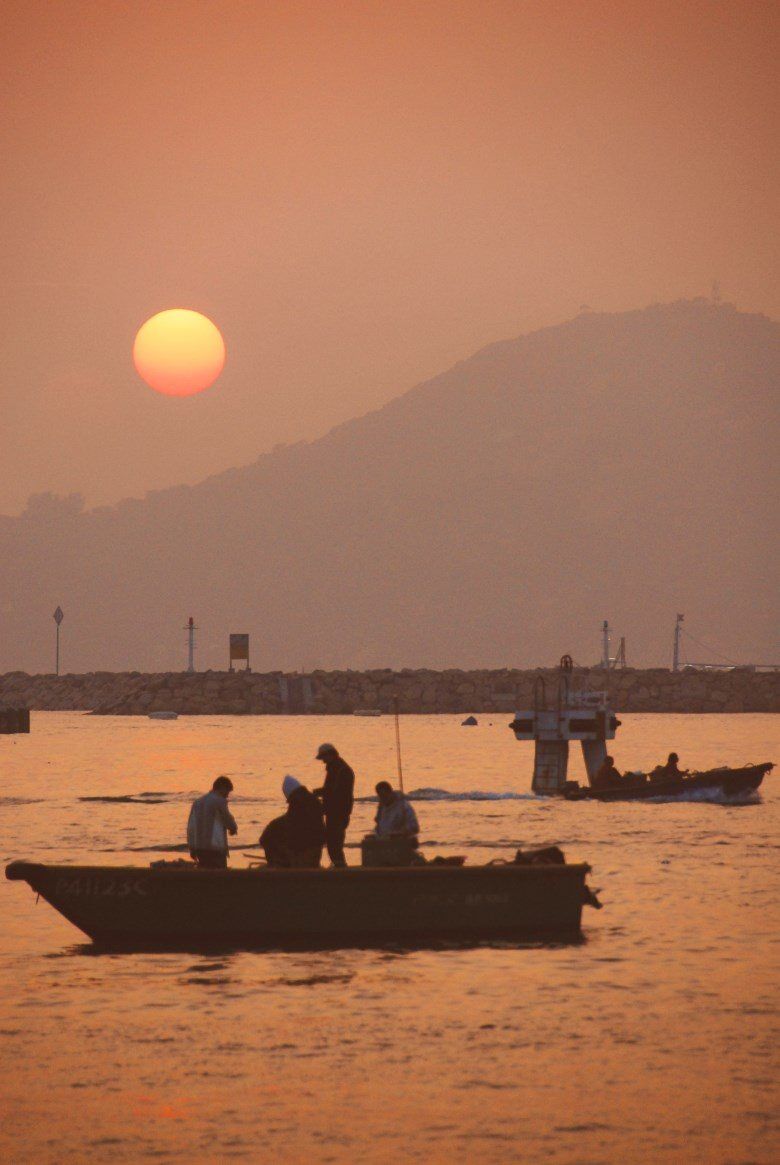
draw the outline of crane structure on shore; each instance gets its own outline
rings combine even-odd
[[[621,635],[618,650],[613,657],[610,653],[610,629],[608,620],[604,620],[602,626],[602,656],[600,666],[606,670],[615,669],[619,668],[624,670],[627,666],[626,659],[626,637]]]

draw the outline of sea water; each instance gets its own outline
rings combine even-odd
[[[456,715],[401,717],[405,789],[414,795],[426,854],[464,854],[469,863],[511,857],[518,847],[558,842],[571,859],[588,861],[605,909],[584,911],[584,942],[564,945],[498,943],[471,948],[355,950],[306,953],[102,954],[24,884],[2,882],[0,976],[0,1157],[9,1162],[271,1161],[298,1162],[652,1162],[768,1163],[780,1160],[778,1129],[778,773],[745,803],[568,803],[530,795],[532,745],[515,742],[506,715],[494,714],[465,729]],[[349,860],[359,862],[359,839],[372,826],[374,782],[397,777],[393,720],[346,717],[182,717],[173,722],[34,712],[31,736],[1,737],[0,846],[4,859],[143,865],[181,852],[189,802],[223,772],[234,781],[233,811],[239,824],[231,864],[247,864],[264,823],[283,810],[280,782],[288,771],[315,788],[323,773],[313,756],[322,740],[333,741],[356,770],[358,799],[351,824]],[[780,717],[749,715],[625,715],[614,749],[618,768],[649,769],[675,749],[684,768],[780,760]],[[572,776],[582,778],[581,760],[574,756]]]

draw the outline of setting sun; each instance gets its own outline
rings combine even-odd
[[[220,374],[225,363],[225,346],[221,333],[214,323],[199,312],[187,309],[176,308],[163,311],[148,319],[137,332],[133,348],[133,359],[139,375],[156,391],[170,396],[186,396],[198,393],[211,386]]]

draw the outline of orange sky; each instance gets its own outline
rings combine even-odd
[[[778,4],[645,0],[553,2],[278,2],[12,1],[4,7],[4,73],[0,222],[3,235],[0,512],[18,513],[30,492],[80,490],[90,503],[107,502],[246,462],[278,442],[315,436],[342,419],[366,411],[490,341],[569,317],[584,303],[609,311],[708,292],[715,277],[738,307],[780,315],[777,244]],[[226,337],[229,363],[215,388],[184,401],[155,395],[135,375],[130,352],[137,327],[155,311],[174,306],[194,307],[212,317]]]

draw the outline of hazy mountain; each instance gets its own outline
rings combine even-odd
[[[699,299],[614,315],[585,313],[565,324],[491,346],[377,411],[340,426],[319,441],[280,448],[246,468],[114,506],[81,513],[79,500],[38,496],[20,518],[0,518],[0,669],[52,670],[55,605],[64,607],[63,656],[66,670],[182,668],[185,660],[183,623],[192,612],[201,629],[198,666],[225,667],[228,631],[250,631],[254,668],[333,666],[460,666],[551,663],[565,650],[583,663],[597,659],[600,621],[606,617],[627,638],[630,663],[668,663],[674,614],[684,610],[688,629],[731,657],[762,662],[778,658],[773,506],[776,483],[776,404],[780,370],[780,324]],[[708,654],[691,645],[690,657]]]

